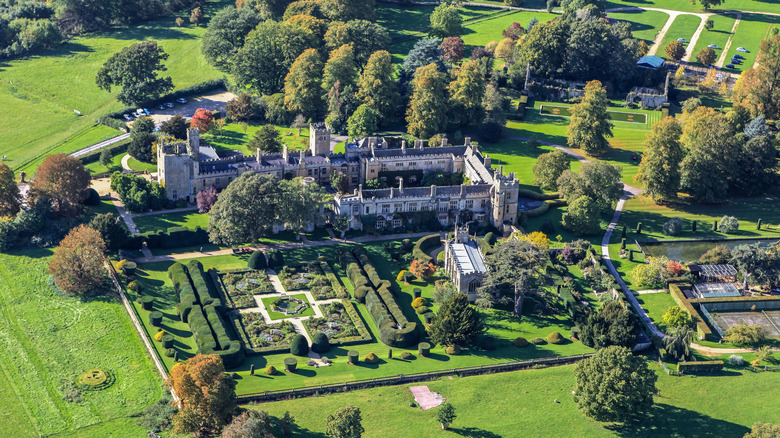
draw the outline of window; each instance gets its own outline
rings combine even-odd
[[[458,201],[456,200],[452,200],[454,201],[450,201],[449,205],[451,210],[452,208],[453,210],[458,209]]]
[[[312,176],[313,172],[312,169],[308,169],[308,176]]]
[[[446,204],[441,204],[438,209],[439,212],[445,212],[445,214],[448,210],[448,208]]]
[[[383,163],[382,162],[380,171],[384,172],[387,171],[387,164]]]
[[[417,210],[417,203],[409,203],[408,206],[408,211],[412,212],[416,212]]]
[[[403,210],[403,204],[401,203],[395,203],[394,206],[394,212],[402,212]]]
[[[470,210],[473,209],[474,203],[474,201],[472,200],[466,200],[465,203],[465,208]]]
[[[369,214],[370,213],[370,209],[369,206],[366,206],[365,209],[365,214]]]
[[[398,168],[404,168],[404,163],[402,162],[397,162],[396,164],[395,162],[395,167]]]
[[[481,281],[477,279],[476,279],[474,280],[473,280],[469,283],[468,290],[470,293],[474,293],[481,285]]]
[[[375,169],[371,169],[370,173],[373,174],[375,174]]]
[[[409,167],[417,167],[418,162],[416,161],[412,161],[409,163]]]
[[[358,178],[356,177],[352,177],[351,182],[354,186],[354,184],[358,184]]]
[[[428,211],[429,209],[429,205],[426,203],[422,203],[420,207],[420,210],[423,211]]]
[[[384,219],[378,219],[376,222],[376,228],[381,229],[379,228],[384,228],[386,224]]]
[[[354,205],[352,208],[352,214],[354,215],[358,215],[360,210],[359,206],[358,205]]]
[[[425,162],[425,166],[431,167],[430,166],[432,165],[432,161],[427,161]]]
[[[390,204],[383,204],[382,203],[381,208],[382,213],[388,213],[390,210]]]
[[[400,218],[395,218],[394,220],[393,218],[392,224],[394,228],[398,228],[402,226],[402,219]]]
[[[177,200],[178,197],[177,192],[178,191],[174,190],[172,192],[172,196],[173,200]]]

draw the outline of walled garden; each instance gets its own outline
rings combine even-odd
[[[257,305],[254,299],[254,295],[269,293],[274,291],[267,274],[261,271],[246,270],[240,271],[219,273],[219,279],[227,294],[228,298],[233,304],[234,308],[243,308],[254,307]]]

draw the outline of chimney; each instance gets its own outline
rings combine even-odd
[[[461,184],[460,187],[460,197],[462,197],[464,196],[465,188],[465,184]]]
[[[394,198],[395,194],[395,187],[391,187],[390,190],[390,197],[391,199]]]
[[[256,151],[256,159],[257,163],[262,165],[262,152],[261,148],[257,148]]]
[[[508,177],[510,180],[514,180],[515,178],[515,174],[514,172],[510,172],[508,175]]]
[[[404,139],[401,143],[401,150],[402,154],[406,154],[406,142]]]
[[[435,185],[431,185],[431,197],[436,197],[437,190],[437,186]]]
[[[305,155],[305,151],[301,150],[299,152],[299,159],[301,163],[304,161]]]
[[[502,176],[503,176],[503,165],[499,165],[498,172],[499,175]]]
[[[448,145],[448,140],[445,133],[445,135],[442,135],[441,140],[441,146],[444,147]]]
[[[398,191],[399,189],[399,194],[403,194],[404,185],[404,181],[403,178],[400,178],[399,181],[399,186]]]
[[[356,193],[362,200],[362,184],[359,184],[357,189]]]
[[[484,164],[486,168],[490,169],[491,167],[491,158],[487,155],[485,155],[484,158]]]
[[[288,147],[285,143],[283,146],[282,155],[284,161],[287,162],[289,157],[289,152]]]
[[[471,144],[471,138],[469,137],[465,137],[464,140],[464,145],[467,146]]]

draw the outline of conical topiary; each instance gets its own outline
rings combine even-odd
[[[308,342],[304,336],[300,334],[296,334],[292,339],[290,345],[290,351],[292,355],[299,356],[308,356],[309,350],[309,346]]]
[[[317,332],[313,337],[312,341],[311,350],[319,354],[325,353],[329,351],[330,347],[329,339],[328,339],[327,335],[321,332]]]

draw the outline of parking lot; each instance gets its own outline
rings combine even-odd
[[[156,107],[147,107],[152,113],[151,118],[157,123],[161,123],[169,119],[178,114],[190,119],[198,108],[202,108],[213,111],[218,110],[224,113],[226,103],[236,97],[233,93],[222,91],[221,92],[210,94],[195,98],[190,98],[183,104],[172,101],[174,105],[172,108],[166,108],[162,110]],[[132,122],[127,122],[128,126],[132,126]]]

